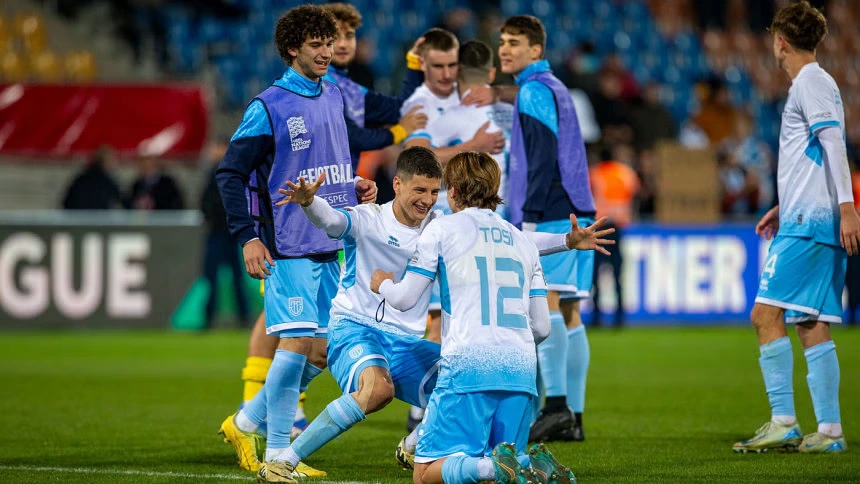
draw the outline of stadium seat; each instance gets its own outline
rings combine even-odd
[[[38,53],[45,49],[47,45],[47,37],[43,18],[37,14],[19,14],[15,20],[15,30],[20,38],[25,49],[32,54]]]
[[[63,77],[63,66],[60,60],[56,54],[48,50],[44,50],[31,56],[31,73],[35,80],[43,82],[51,83],[60,81]]]
[[[90,51],[82,51],[80,52],[71,52],[66,55],[65,62],[65,70],[66,78],[70,81],[84,83],[93,82],[97,76],[97,71],[95,58]]]
[[[14,51],[8,51],[2,55],[2,62],[0,62],[0,76],[7,82],[22,82],[27,80],[29,74],[25,60],[21,55]]]

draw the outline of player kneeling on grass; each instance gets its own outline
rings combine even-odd
[[[498,194],[501,172],[495,160],[485,153],[465,152],[454,156],[444,169],[443,179],[448,188],[448,199],[454,215],[430,221],[419,238],[416,251],[401,282],[394,284],[394,274],[376,270],[371,278],[371,289],[384,297],[387,304],[400,311],[407,311],[416,305],[435,279],[439,279],[442,301],[442,339],[440,369],[436,387],[429,401],[415,455],[414,483],[474,483],[491,479],[499,483],[575,482],[572,472],[557,462],[543,445],[535,445],[526,455],[532,404],[537,395],[535,382],[537,361],[535,345],[549,334],[550,325],[546,286],[536,246],[520,231],[493,212],[502,201]]]

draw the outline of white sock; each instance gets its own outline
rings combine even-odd
[[[295,415],[294,421],[297,422],[303,419],[305,419],[306,416],[304,412],[302,407],[297,407]]]
[[[410,415],[413,419],[417,419],[419,420],[423,418],[425,410],[423,408],[415,406],[410,407]]]
[[[405,442],[406,450],[411,453],[414,454],[417,446],[419,430],[422,428],[422,425],[419,425],[406,437]]]
[[[796,416],[792,415],[773,415],[771,421],[781,426],[788,426],[795,425],[797,422]]]
[[[495,470],[491,459],[487,457],[483,457],[477,462],[478,475],[481,480],[488,481],[496,479]]]
[[[838,438],[843,436],[841,423],[823,423],[818,425],[818,432],[832,438]]]
[[[272,448],[266,448],[265,459],[266,462],[288,462],[295,467],[301,459],[299,457],[291,447],[278,449]]]
[[[255,432],[259,426],[252,422],[241,409],[236,415],[234,420],[237,427],[244,432]]]

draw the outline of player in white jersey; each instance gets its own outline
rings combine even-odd
[[[423,148],[410,148],[401,153],[394,182],[395,200],[383,205],[367,205],[337,211],[324,200],[313,195],[324,180],[324,175],[308,186],[302,178],[298,185],[288,182],[289,190],[280,190],[288,197],[279,203],[299,203],[313,224],[325,231],[329,237],[343,239],[345,256],[338,292],[333,302],[328,337],[328,364],[344,395],[331,403],[292,444],[286,454],[286,461],[294,465],[372,413],[384,407],[394,398],[423,407],[435,383],[440,346],[423,338],[429,288],[418,297],[423,302],[413,309],[401,312],[386,304],[383,298],[370,291],[368,282],[374,269],[380,267],[398,274],[405,273],[408,260],[414,253],[419,234],[429,221],[441,216],[442,212],[432,210],[441,184],[441,167],[433,152]],[[530,235],[547,254],[572,248],[587,249],[606,243],[601,237],[610,232],[597,231],[592,227],[562,235],[541,233]],[[403,444],[408,455],[418,439],[414,432]],[[399,458],[402,465],[412,466],[406,454]]]
[[[458,60],[459,41],[453,34],[443,29],[432,28],[422,36],[425,40],[420,49],[420,63],[425,75],[425,82],[402,104],[401,111],[406,112],[416,106],[422,106],[428,122],[440,126],[437,122],[447,111],[460,105],[460,95],[457,83],[459,69]],[[501,153],[506,142],[501,130],[490,131],[488,122],[464,142],[460,141],[455,145],[434,145],[431,141],[434,131],[414,132],[406,138],[405,147],[421,146],[432,149],[443,164],[459,151],[485,151],[493,153]],[[439,342],[439,332],[440,308],[438,300],[438,288],[435,288],[430,308],[431,321],[428,327],[427,338]],[[410,432],[417,426],[423,416],[423,409],[412,406],[407,421],[407,428]],[[447,210],[446,196],[439,200],[443,211]]]
[[[388,304],[401,310],[412,309],[435,278],[440,280],[443,307],[441,367],[436,387],[430,399],[415,456],[414,483],[470,483],[491,480],[501,483],[568,482],[574,477],[569,470],[556,462],[544,447],[534,447],[531,467],[525,452],[531,420],[531,402],[537,395],[535,382],[537,362],[535,345],[549,334],[549,311],[546,298],[547,292],[537,249],[524,234],[493,212],[501,200],[498,195],[500,171],[497,163],[487,153],[463,152],[451,159],[443,171],[453,215],[430,222],[420,237],[416,251],[400,283],[394,283],[394,274],[376,270],[370,287],[384,296]],[[532,467],[543,474],[541,478],[532,473]]]
[[[460,93],[457,82],[459,69],[458,60],[459,43],[453,34],[442,29],[434,28],[423,34],[424,42],[420,49],[420,62],[425,75],[425,83],[416,89],[400,108],[404,114],[416,106],[423,106],[423,111],[427,116],[427,124],[435,123],[451,109],[460,105]],[[432,149],[443,165],[453,156],[460,151],[484,151],[496,154],[502,152],[505,142],[505,137],[500,129],[492,130],[486,120],[480,128],[472,132],[468,138],[461,137],[456,145],[446,144],[442,146],[432,144],[433,131],[414,132],[406,138],[405,147],[422,146]]]
[[[499,196],[506,200],[507,172],[507,165],[510,152],[510,137],[513,120],[513,105],[505,102],[496,102],[485,106],[457,104],[448,108],[424,128],[415,131],[407,142],[407,146],[424,146],[432,148],[454,148],[435,151],[443,164],[458,151],[470,151],[467,145],[464,149],[462,141],[474,139],[481,131],[493,133],[502,133],[504,137],[504,145],[502,150],[492,155],[500,166],[502,177]],[[486,87],[494,81],[496,72],[493,66],[493,53],[490,47],[480,41],[470,41],[460,46],[458,54],[457,89],[460,98],[466,96],[471,89],[477,87]],[[444,186],[436,207],[450,214]],[[504,218],[504,205],[500,205],[498,209]]]
[[[758,336],[761,356],[759,360],[773,416],[751,439],[734,444],[735,452],[761,452],[771,449],[783,449],[814,453],[844,452],[848,447],[842,431],[838,396],[840,372],[829,324],[842,322],[842,299],[847,255],[856,254],[860,240],[860,221],[854,208],[851,181],[843,135],[845,128],[841,97],[835,82],[816,62],[815,50],[827,32],[826,18],[816,9],[804,1],[779,10],[770,28],[774,38],[774,53],[779,67],[787,72],[793,81],[782,117],[778,166],[778,189],[780,204],[768,212],[756,225],[756,233],[768,239],[776,235],[767,255],[751,320]],[[806,358],[808,369],[807,379],[818,424],[817,432],[802,437],[795,413],[793,390],[793,354],[783,321],[794,323]]]

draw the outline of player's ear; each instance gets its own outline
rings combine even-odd
[[[396,194],[399,191],[402,184],[402,181],[399,176],[395,176],[392,181],[392,186]]]
[[[496,73],[497,72],[495,67],[492,67],[489,72],[488,77],[488,84],[492,84],[495,81]]]

